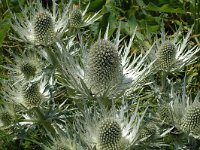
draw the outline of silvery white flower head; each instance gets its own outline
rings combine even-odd
[[[87,107],[84,109],[83,116],[83,120],[79,119],[78,121],[77,119],[77,127],[81,136],[87,145],[90,149],[96,147],[97,150],[125,150],[130,148],[131,147],[137,142],[138,138],[138,131],[142,120],[146,111],[145,109],[144,113],[140,116],[138,110],[139,105],[138,104],[134,112],[132,113],[128,112],[128,106],[127,104],[123,105],[118,109],[116,108],[115,104],[113,104],[111,109],[109,110],[104,107],[100,105],[100,107],[94,106],[93,108],[91,107]]]
[[[28,3],[28,7],[24,7],[19,3],[22,12],[22,16],[21,18],[13,14],[13,23],[11,23],[12,26],[15,31],[20,37],[21,38],[16,38],[17,40],[35,45],[41,45],[45,46],[53,43],[54,42],[58,41],[66,31],[67,26],[68,22],[68,6],[71,5],[65,6],[64,3],[63,11],[59,10],[59,6],[60,5],[56,4],[55,0],[52,0],[53,4],[52,8],[52,12],[42,7],[42,3],[38,0],[35,3],[33,2]]]
[[[39,56],[32,51],[31,50],[27,50],[27,51],[23,53],[20,55],[15,54],[14,52],[10,51],[9,52],[13,57],[13,62],[10,64],[5,65],[7,66],[2,66],[8,70],[8,73],[10,77],[10,80],[13,80],[15,83],[20,82],[33,80],[35,78],[39,77],[42,73],[42,68],[44,67],[44,63]]]
[[[193,46],[189,43],[189,39],[191,32],[192,34],[193,25],[189,30],[187,34],[184,38],[179,39],[180,37],[181,32],[181,28],[180,26],[178,30],[174,35],[170,36],[166,36],[168,35],[165,33],[164,25],[162,23],[161,32],[161,39],[157,39],[156,42],[156,46],[152,52],[151,55],[151,60],[155,60],[155,55],[156,57],[156,61],[154,65],[156,70],[162,70],[168,72],[173,72],[182,70],[184,66],[190,65],[190,64],[194,63],[196,59],[195,56],[200,50],[200,48],[197,46]]]
[[[136,28],[127,45],[120,37],[120,26],[117,31],[115,39],[111,42],[108,37],[109,27],[108,26],[103,38],[99,38],[96,43],[91,46],[89,50],[88,49],[87,44],[83,44],[81,41],[80,47],[82,47],[71,52],[67,49],[73,48],[73,40],[66,45],[66,49],[61,46],[59,48],[62,54],[62,58],[60,63],[63,67],[62,75],[68,78],[66,86],[70,87],[78,92],[83,95],[90,95],[91,93],[98,96],[102,96],[113,97],[115,94],[116,98],[120,92],[126,93],[128,95],[139,87],[141,82],[150,72],[152,63],[146,64],[145,61],[147,57],[153,46],[144,54],[137,55],[132,56],[131,49],[132,43],[135,36]]]
[[[92,15],[88,15],[86,14],[88,10],[90,4],[89,2],[84,11],[83,11],[79,8],[81,7],[77,5],[73,5],[72,10],[70,10],[69,17],[69,21],[70,27],[78,28],[85,27],[90,25],[101,18],[103,16],[99,15],[100,11],[99,11],[95,13],[93,14],[95,15],[90,16]]]
[[[7,83],[7,87],[6,85],[5,87],[2,93],[3,93],[3,97],[8,101],[14,102],[14,103],[23,105],[25,108],[30,109],[35,108],[33,107],[38,107],[50,97],[50,93],[48,89],[46,88],[47,84],[53,85],[54,84],[52,79],[50,80],[46,79],[48,78],[43,78],[33,81],[29,81],[21,82],[14,84]]]

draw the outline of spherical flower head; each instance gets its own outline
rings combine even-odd
[[[80,26],[82,22],[82,14],[81,10],[77,8],[77,9],[72,10],[70,17],[70,26],[73,27],[77,28],[80,27]]]
[[[169,41],[167,41],[163,43],[157,53],[157,57],[158,61],[159,64],[162,69],[167,69],[173,65],[176,60],[176,52],[175,45]]]
[[[19,66],[20,68],[20,70],[23,74],[26,79],[30,79],[30,78],[35,76],[36,74],[37,69],[35,65],[33,63],[29,62],[25,62],[23,63]]]
[[[189,132],[194,130],[198,128],[199,128],[200,124],[200,104],[193,103],[191,106],[189,106],[185,114],[182,119],[181,125],[181,129],[186,132]]]
[[[86,63],[86,77],[85,75],[86,82],[89,88],[91,88],[92,92],[96,94],[97,93],[102,93],[109,87],[115,86],[118,82],[119,84],[121,74],[120,71],[121,64],[117,49],[115,47],[110,41],[104,40],[99,40],[95,43],[94,43],[89,52],[87,59],[88,59]]]
[[[97,146],[99,150],[101,149],[102,150],[120,150],[121,148],[120,149],[120,144],[122,136],[122,133],[120,125],[115,121],[110,119],[105,119],[107,120],[102,121],[99,126],[98,129],[98,146]]]
[[[141,139],[147,137],[151,137],[156,134],[157,129],[156,128],[155,124],[153,123],[148,123],[145,127],[140,130],[140,133],[139,131],[140,137]]]
[[[160,107],[158,111],[158,113],[160,117],[161,120],[163,120],[168,123],[172,122],[172,115],[170,107],[168,105],[164,105]]]
[[[35,44],[36,42],[39,45],[47,45],[47,44],[52,42],[53,41],[55,32],[54,31],[54,24],[53,19],[51,15],[51,14],[46,11],[40,11],[42,12],[37,12],[34,17],[33,24],[33,31]]]
[[[14,120],[14,108],[12,104],[10,103],[5,103],[4,106],[4,108],[0,108],[0,121],[1,125],[8,126],[12,124]]]
[[[4,124],[2,125],[6,126],[11,124],[13,120],[13,116],[7,111],[2,111],[4,112],[0,112],[0,121]]]
[[[39,90],[39,87],[37,83],[32,83],[30,84],[28,83],[24,85],[22,90],[23,100],[25,105],[30,108],[35,107],[36,107],[40,104],[42,99],[42,95]]]

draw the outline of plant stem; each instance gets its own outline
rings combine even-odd
[[[161,91],[162,93],[165,89],[166,87],[166,78],[168,73],[164,71],[162,71],[161,80]]]
[[[39,107],[35,107],[34,109],[37,114],[37,116],[39,120],[40,123],[42,124],[46,131],[50,132],[52,135],[55,135],[56,133],[54,128],[51,124],[51,122],[47,120],[45,116]]]

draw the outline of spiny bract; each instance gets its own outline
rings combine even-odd
[[[70,26],[73,27],[77,28],[81,25],[82,21],[82,11],[81,13],[80,9],[75,9],[71,12],[70,19]]]
[[[52,41],[54,37],[54,24],[51,14],[47,13],[49,12],[43,11],[41,12],[39,12],[35,14],[34,19],[33,25],[34,39],[37,44],[38,42],[38,45],[46,45],[51,42],[52,42]]]
[[[94,93],[101,93],[109,87],[115,86],[115,85],[119,83],[121,75],[120,71],[121,63],[120,59],[118,55],[118,52],[114,45],[114,44],[109,41],[105,40],[98,40],[91,48],[88,55],[88,60],[86,60],[86,82],[89,87],[92,91]]]
[[[107,120],[102,121],[99,126],[98,129],[98,146],[99,150],[120,150],[120,144],[122,136],[122,132],[119,124],[115,121],[110,119],[105,119]]]
[[[37,83],[32,83],[31,85],[27,84],[26,83],[23,87],[23,93],[22,91],[23,96],[23,99],[26,106],[31,108],[34,107],[38,106],[40,103],[42,99],[42,96],[39,90],[39,87]]]
[[[169,67],[171,67],[175,61],[176,51],[175,45],[169,41],[167,41],[163,43],[157,53],[157,57],[158,63],[162,69],[169,69]]]
[[[197,129],[198,127],[199,129],[200,123],[200,104],[193,103],[191,106],[190,105],[182,119],[181,125],[181,129],[186,132],[189,132]]]

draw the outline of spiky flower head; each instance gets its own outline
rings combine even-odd
[[[3,91],[2,92],[4,99],[8,100],[6,101],[11,101],[15,103],[16,103],[16,105],[22,104],[24,107],[24,109],[30,109],[34,107],[37,107],[44,102],[50,97],[50,93],[48,89],[46,89],[46,86],[49,85],[53,86],[55,84],[51,77],[50,80],[44,77],[42,78],[43,79],[39,78],[36,80],[29,82],[31,81],[20,82],[13,84],[12,84],[8,82],[7,85],[8,86],[5,86]]]
[[[30,108],[38,106],[41,102],[43,98],[41,93],[40,93],[38,84],[36,83],[29,83],[25,84],[22,88],[22,93],[24,102],[26,106]]]
[[[15,116],[15,114],[14,110],[13,105],[9,103],[5,103],[3,108],[2,106],[0,109],[0,124],[4,126],[7,126],[12,124],[14,120]]]
[[[122,133],[120,125],[116,121],[109,119],[105,119],[107,120],[102,121],[99,126],[98,129],[98,149],[105,150],[119,150],[123,147],[119,146],[121,145]]]
[[[35,43],[37,43],[39,45],[46,45],[52,41],[53,41],[55,37],[54,28],[54,23],[53,18],[49,12],[45,11],[40,11],[42,12],[37,12],[34,17],[33,22],[33,31],[34,37],[33,35]]]
[[[80,27],[80,26],[82,22],[82,13],[80,9],[76,8],[74,9],[73,9],[70,15],[70,21],[69,19],[70,25],[71,27],[75,27],[76,28]]]
[[[149,56],[150,60],[151,61],[155,60],[155,56],[157,56],[158,61],[155,61],[154,68],[156,70],[163,70],[169,72],[174,72],[182,70],[183,67],[188,65],[194,63],[197,58],[197,57],[194,56],[200,51],[200,48],[189,41],[190,34],[192,33],[193,25],[188,31],[187,35],[184,38],[181,32],[182,28],[181,25],[178,30],[178,31],[173,34],[175,35],[170,36],[165,33],[164,23],[162,23],[161,26],[161,33],[158,37],[162,36],[160,37],[162,38],[156,39],[156,44],[154,48],[154,49]]]
[[[104,107],[99,106],[101,107],[99,109],[98,105],[93,111],[93,108],[85,108],[85,110],[83,114],[84,118],[83,120],[77,120],[77,127],[79,131],[81,134],[82,139],[87,145],[91,149],[95,147],[99,150],[118,150],[127,149],[131,147],[136,142],[138,137],[137,135],[139,131],[139,127],[142,120],[145,112],[140,117],[138,113],[138,104],[134,113],[128,113],[127,111],[127,107],[128,105],[126,104],[118,109],[115,108],[115,104],[113,104],[112,108],[109,110]]]
[[[13,28],[18,34],[20,38],[13,37],[19,41],[23,41],[34,45],[41,45],[46,46],[51,44],[61,39],[63,35],[67,30],[66,30],[68,22],[68,8],[70,4],[70,2],[66,7],[65,3],[62,10],[61,11],[59,4],[56,4],[55,0],[52,0],[52,6],[53,10],[51,10],[43,8],[42,4],[40,0],[38,0],[34,1],[28,2],[26,7],[23,7],[21,3],[19,4],[22,12],[22,17],[17,17],[14,13],[13,16],[13,20],[12,24],[11,24]]]
[[[139,132],[140,139],[144,138],[148,138],[153,136],[156,135],[157,131],[157,129],[155,123],[156,122],[150,122],[148,123],[142,128],[141,129]]]
[[[159,64],[162,69],[166,70],[171,67],[173,67],[171,66],[175,63],[176,59],[175,58],[176,54],[176,50],[175,46],[172,42],[168,41],[167,41],[163,43],[157,53],[157,60]]]
[[[112,99],[122,93],[127,96],[144,84],[141,83],[147,76],[150,72],[150,69],[153,63],[146,64],[145,61],[149,53],[152,49],[152,46],[147,53],[133,56],[131,52],[131,48],[135,34],[136,28],[128,43],[129,44],[124,44],[120,38],[120,25],[117,31],[116,36],[113,40],[109,40],[108,34],[109,30],[109,26],[108,26],[103,38],[99,37],[97,41],[88,49],[87,44],[80,45],[81,48],[77,50],[81,57],[73,57],[70,50],[75,46],[73,45],[74,39],[73,39],[64,47],[61,45],[57,48],[63,52],[60,63],[66,71],[62,72],[63,76],[69,77],[68,81],[65,85],[79,93],[80,98],[86,97],[87,99],[91,98],[91,94],[98,97],[104,95],[104,96]],[[121,44],[123,46],[118,46]]]
[[[185,132],[187,132],[187,133],[196,129],[200,127],[200,103],[194,103],[190,106],[189,106],[182,119],[181,125],[181,129]]]
[[[161,120],[167,123],[171,123],[173,120],[172,121],[173,118],[171,110],[171,107],[167,104],[163,104],[163,105],[159,107],[157,114],[158,114]]]
[[[20,67],[20,69],[26,79],[30,79],[29,78],[36,75],[36,73],[37,69],[35,65],[30,63],[31,62],[24,62],[26,63],[22,63]]]
[[[8,112],[7,111],[3,111],[1,112],[0,113],[0,120],[3,124],[3,125],[7,126],[5,125],[10,125],[11,124],[13,119],[12,115]]]
[[[12,63],[8,64],[5,66],[4,66],[8,71],[9,77],[10,75],[10,80],[13,80],[13,82],[18,82],[31,80],[41,75],[42,71],[42,67],[44,67],[44,63],[40,57],[31,50],[29,49],[26,51],[27,52],[20,55],[18,55],[11,51],[7,51],[13,56],[13,60]]]
[[[103,91],[108,89],[108,87],[111,87],[115,85],[120,82],[121,74],[120,69],[121,71],[121,63],[120,59],[118,55],[117,49],[115,48],[114,44],[109,41],[105,40],[98,40],[97,42],[93,44],[93,45],[90,49],[88,55],[88,60],[86,66],[86,81],[89,88],[91,88],[93,93],[98,93],[103,92]]]

